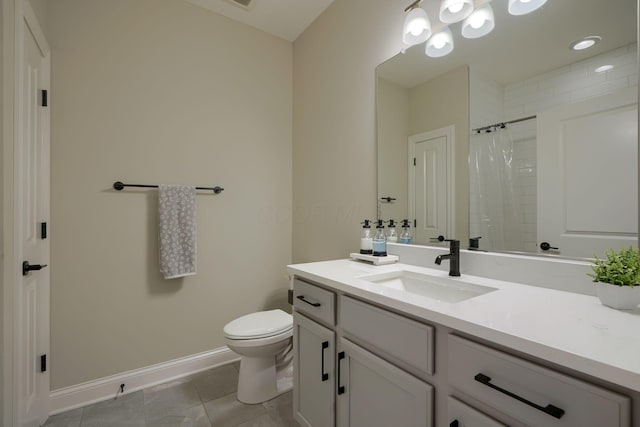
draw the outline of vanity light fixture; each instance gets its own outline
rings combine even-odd
[[[593,46],[601,40],[601,37],[597,36],[589,36],[582,39],[575,41],[570,44],[570,49],[576,51],[584,50]]]
[[[449,28],[445,26],[445,28],[441,30],[435,34],[427,41],[425,51],[426,55],[430,57],[440,57],[448,55],[453,50],[454,46],[452,34]]]
[[[439,18],[442,23],[453,23],[461,21],[468,17],[473,12],[474,8],[473,0],[442,0],[440,7]]]
[[[435,20],[433,27],[426,11],[420,6],[422,0],[415,0],[403,11],[408,12],[404,22],[402,37],[404,44],[410,46],[427,41],[425,52],[430,57],[440,57],[449,54],[453,49],[453,37],[449,26],[463,20],[461,31],[463,37],[472,39],[481,37],[490,33],[495,28],[495,19],[493,10],[491,6],[491,0],[424,0],[436,2],[440,4],[438,17],[431,17]],[[508,0],[508,12],[513,15],[523,15],[533,11],[543,6],[547,0]]]
[[[408,45],[412,45],[421,43],[427,40],[431,35],[431,24],[425,10],[420,7],[421,0],[417,0],[410,5],[405,9],[405,12],[409,11],[405,19],[403,29],[403,42]]]
[[[541,7],[545,4],[547,0],[509,0],[508,6],[508,10],[511,15],[522,15],[527,14],[536,10]]]
[[[495,20],[493,11],[490,4],[488,3],[477,9],[462,22],[462,35],[466,38],[478,38],[488,34],[495,28]]]

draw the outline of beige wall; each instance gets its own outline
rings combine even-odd
[[[293,197],[294,203],[293,226],[293,245],[294,261],[299,262],[343,258],[359,247],[360,221],[364,218],[374,218],[376,214],[375,73],[375,66],[399,52],[402,47],[401,32],[405,5],[387,0],[336,0],[294,43],[294,98]]]
[[[408,218],[408,163],[409,111],[409,89],[381,78],[377,78],[376,99],[378,167],[378,192],[380,197],[395,197],[395,201],[391,203],[381,203],[381,214],[384,219],[394,219],[399,225],[402,219]],[[398,226],[396,230],[402,230]]]
[[[469,191],[468,158],[470,126],[469,119],[469,70],[468,66],[463,66],[411,89],[409,97],[410,110],[409,126],[410,134],[413,135],[453,125],[455,129],[455,206],[456,218],[454,238],[461,240],[464,247],[469,237]]]
[[[291,261],[292,44],[178,0],[57,0],[48,6],[48,23],[53,62],[52,85],[52,214],[51,225],[52,331],[52,390],[223,346],[223,324],[242,314],[285,304],[288,285],[285,265]],[[156,191],[128,189],[119,193],[110,188],[116,179],[132,183],[179,183],[205,186],[222,185],[226,190],[218,196],[201,192],[197,197],[198,247],[198,275],[184,279],[164,280],[158,271],[156,235]]]

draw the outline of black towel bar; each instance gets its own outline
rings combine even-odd
[[[158,185],[136,184],[125,184],[119,181],[113,183],[113,188],[119,191],[127,187],[151,188],[158,188]],[[217,186],[213,187],[194,187],[198,190],[206,190],[213,191],[213,193],[218,194],[222,192],[224,188]]]

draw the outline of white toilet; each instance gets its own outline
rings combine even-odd
[[[280,309],[267,311],[257,312],[246,315],[229,322],[224,328],[225,342],[230,349],[241,356],[241,361],[237,392],[237,399],[243,403],[254,404],[264,402],[292,389],[293,385],[292,343],[293,327],[293,317]]]

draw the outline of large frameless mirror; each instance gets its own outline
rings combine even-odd
[[[461,240],[463,246],[480,250],[546,254],[584,258],[603,253],[606,248],[637,245],[638,227],[637,55],[636,2],[632,0],[549,0],[543,7],[528,15],[514,16],[507,13],[507,1],[492,1],[496,27],[486,36],[474,39],[462,38],[460,24],[450,24],[454,48],[448,55],[436,58],[425,55],[425,43],[415,45],[377,67],[378,198],[380,218],[411,221],[414,243],[426,243],[440,235]],[[433,22],[437,19],[439,1],[423,0],[422,5]],[[587,49],[575,50],[570,47],[585,37],[595,37],[596,44]]]

